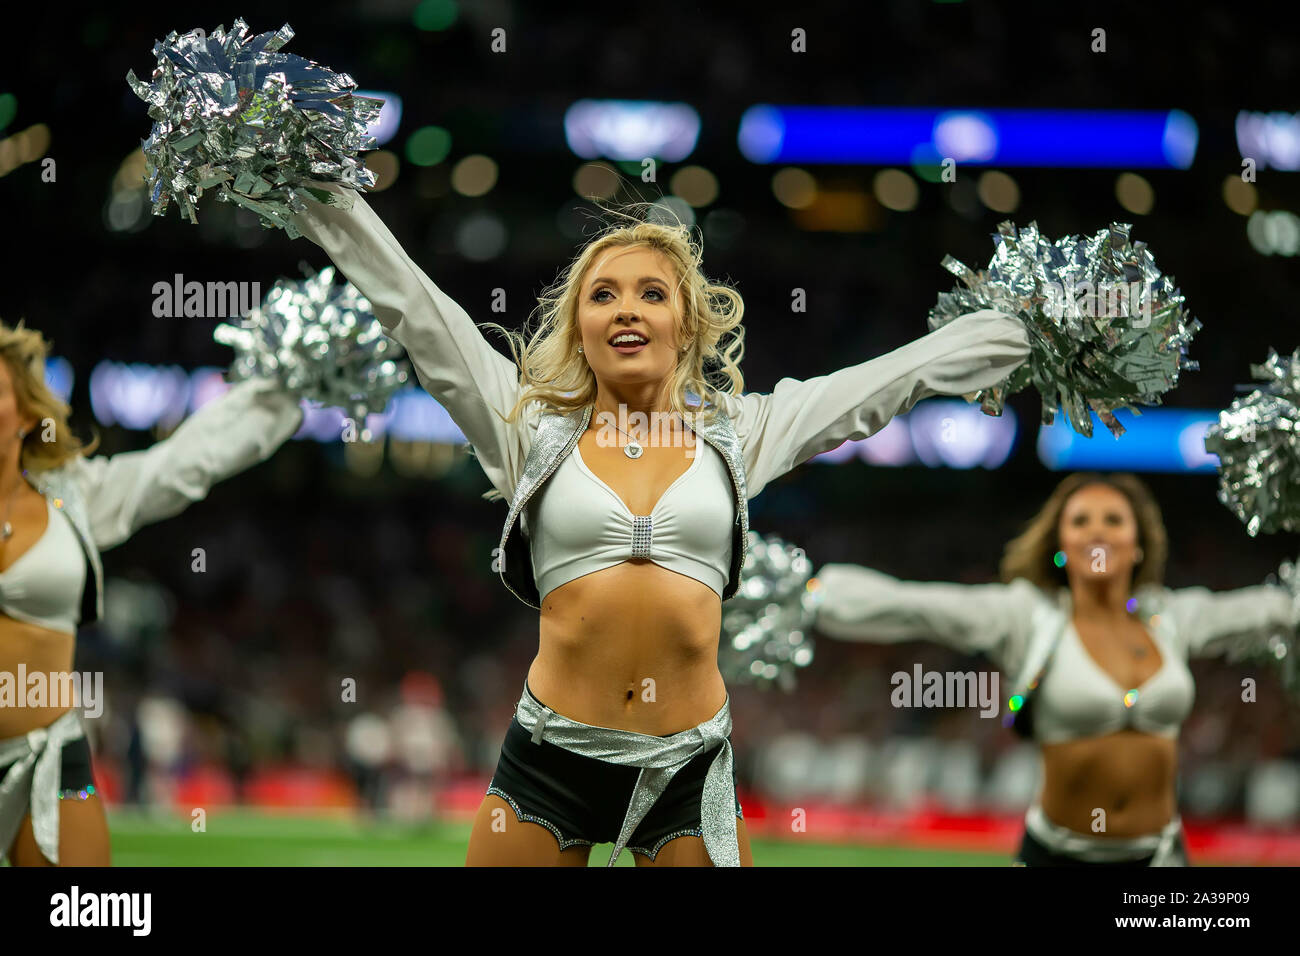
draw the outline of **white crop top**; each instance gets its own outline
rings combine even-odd
[[[80,616],[83,591],[86,580],[86,565],[83,550],[67,516],[47,499],[48,522],[45,533],[0,575],[0,613],[31,624],[75,635]]]
[[[731,478],[720,454],[706,441],[697,439],[690,465],[662,494],[649,515],[635,516],[617,493],[588,468],[577,445],[523,510],[523,530],[530,540],[533,572],[541,598],[559,586],[577,578],[635,558],[646,558],[661,566],[704,583],[721,597],[727,583],[732,557],[732,527],[737,513]]]
[[[1096,662],[1082,642],[1072,622],[1065,627],[1055,654],[1035,693],[1033,726],[1035,740],[1045,743],[1104,736],[1127,728],[1174,739],[1191,711],[1195,691],[1193,678],[1185,662],[1161,639],[1160,628],[1147,629],[1161,656],[1161,667],[1143,683],[1133,688],[1122,687]]]
[[[1173,739],[1192,708],[1195,686],[1187,663],[1190,658],[1225,655],[1231,660],[1259,652],[1275,634],[1295,642],[1298,610],[1286,588],[1264,584],[1216,593],[1200,587],[1174,589],[1148,586],[1135,592],[1140,615],[1161,657],[1160,669],[1136,688],[1122,687],[1088,654],[1073,624],[1069,592],[1063,589],[1054,599],[1022,577],[1007,584],[960,584],[902,581],[869,568],[844,564],[827,564],[818,573],[817,629],[835,638],[886,643],[929,639],[966,653],[985,653],[1007,678],[1002,699],[1021,693],[1041,670],[1040,684],[1034,691],[1034,738],[1042,744],[1102,736],[1128,728]],[[1061,638],[1049,660],[1057,633]]]

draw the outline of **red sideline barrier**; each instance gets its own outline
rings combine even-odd
[[[227,770],[218,765],[201,765],[167,781],[166,793],[157,797],[170,803],[172,809],[187,815],[193,808],[230,806],[239,803],[258,807],[301,810],[359,808],[360,804],[353,782],[344,773],[286,766],[266,767],[250,774],[245,781],[243,800],[238,799],[234,780]],[[125,786],[118,768],[108,761],[95,761],[93,771],[97,790],[109,805],[120,804],[125,798]]]
[[[1024,827],[1022,815],[956,814],[930,807],[903,811],[807,801],[797,806],[768,802],[745,790],[739,793],[749,834],[770,839],[812,840],[829,843],[906,846],[997,854],[1010,857],[1019,846]],[[1300,866],[1300,830],[1265,830],[1234,821],[1185,820],[1187,849],[1194,863],[1206,865],[1257,865]],[[289,767],[269,767],[252,774],[245,783],[244,805],[295,810],[352,809],[361,806],[351,781],[342,773]],[[188,813],[191,808],[226,806],[237,802],[231,776],[220,767],[198,767],[177,780],[171,790],[171,802],[175,810]],[[471,820],[483,800],[489,777],[467,777],[448,782],[439,792],[434,806],[441,817],[463,821]],[[106,762],[94,765],[97,785],[109,803],[118,802],[122,789],[119,774]],[[803,832],[792,829],[795,820],[803,820]]]
[[[1024,815],[956,814],[931,808],[893,812],[867,806],[848,806],[808,801],[796,806],[766,802],[744,789],[739,794],[749,834],[771,839],[808,839],[829,843],[906,846],[996,854],[1010,857],[1018,848],[1024,832]],[[1233,821],[1184,821],[1188,852],[1194,863],[1205,865],[1255,865],[1300,866],[1300,830],[1264,830]],[[463,780],[443,790],[438,809],[449,818],[470,819],[481,802],[488,783],[487,777]],[[798,833],[791,828],[799,810],[807,830]]]

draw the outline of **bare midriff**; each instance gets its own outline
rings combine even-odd
[[[0,671],[13,689],[15,700],[0,699],[0,740],[17,737],[37,728],[46,727],[69,709],[67,701],[59,700],[60,706],[29,706],[28,688],[17,685],[20,663],[28,676],[35,673],[67,675],[71,672],[75,648],[75,635],[23,621],[0,613]],[[0,543],[0,559],[5,564],[0,573],[5,573],[48,532],[48,506],[45,498],[28,483],[22,482],[14,492],[11,507],[13,535]],[[45,704],[51,699],[47,682]]]
[[[1175,814],[1175,777],[1177,762],[1177,740],[1127,729],[1103,736],[1042,745],[1044,781],[1040,800],[1044,815],[1052,822],[1082,834],[1114,838],[1131,838],[1159,832]],[[1096,830],[1096,821],[1104,819],[1104,830]],[[1095,812],[1099,809],[1105,812],[1104,818]]]
[[[638,558],[578,578],[553,590],[543,602],[538,653],[527,673],[531,693],[557,713],[583,723],[662,736],[686,730],[712,718],[725,702],[727,693],[717,663],[722,604],[716,592],[701,582]]]
[[[727,691],[717,664],[722,602],[716,591],[697,580],[639,557],[584,575],[551,590],[542,601],[538,652],[529,669],[528,684],[533,694],[556,713],[583,723],[664,737],[693,727],[715,716],[727,699]],[[598,446],[595,431],[587,431],[578,444],[585,462],[623,499],[633,514],[649,514],[665,489],[689,466],[693,452],[689,447],[647,447],[641,460],[629,461],[620,449]]]
[[[71,673],[75,648],[75,635],[42,627],[0,615],[0,670],[9,681],[17,681],[20,662],[28,675],[39,672],[47,676],[52,673],[64,674]],[[67,705],[51,707],[10,706],[6,699],[0,707],[0,740],[20,736],[34,729],[47,726],[69,709]],[[25,688],[14,685],[14,691],[18,696],[13,703],[29,703]]]

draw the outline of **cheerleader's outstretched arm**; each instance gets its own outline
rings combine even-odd
[[[827,564],[816,575],[819,582],[816,628],[830,637],[848,641],[891,643],[913,640],[933,641],[965,653],[984,653],[1004,670],[1017,670],[1030,638],[1035,607],[1043,601],[1036,587],[1022,578],[1007,584],[958,585],[949,583],[904,581],[865,567],[847,564]]]
[[[204,499],[213,485],[268,458],[298,430],[303,419],[299,400],[271,380],[257,379],[240,382],[184,420],[169,437],[144,450],[78,459],[66,466],[85,496],[92,533],[101,552],[125,541],[142,526],[177,515],[190,504]]]
[[[509,501],[524,466],[530,435],[528,418],[524,414],[511,426],[503,420],[522,394],[514,362],[495,350],[463,308],[438,288],[403,249],[362,195],[335,183],[321,186],[350,204],[350,209],[308,200],[308,209],[294,218],[295,226],[328,254],[341,272],[369,300],[381,325],[406,351],[423,387],[444,407],[471,444],[480,465],[496,489]]]
[[[1011,375],[1030,355],[1028,332],[1020,319],[992,310],[982,310],[961,316],[940,329],[880,357],[808,380],[781,379],[771,394],[719,395],[719,401],[733,422],[744,451],[749,498],[755,496],[769,482],[816,455],[832,449],[846,440],[869,437],[919,400],[936,395],[960,395],[991,386]]]
[[[1297,630],[1296,610],[1289,592],[1281,586],[1259,585],[1238,589],[1216,592],[1203,587],[1196,587],[1163,591],[1164,602],[1161,612],[1173,615],[1176,632],[1189,657],[1205,657],[1223,655],[1233,658],[1247,655],[1262,649],[1273,634],[1285,635],[1294,647]]]

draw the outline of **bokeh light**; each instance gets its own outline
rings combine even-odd
[[[1117,177],[1115,185],[1116,199],[1125,210],[1136,215],[1147,215],[1153,210],[1155,199],[1154,190],[1146,179],[1134,173],[1124,172]]]
[[[442,162],[450,152],[452,139],[449,131],[439,126],[425,126],[414,131],[408,139],[406,145],[407,160],[418,166],[432,166]]]
[[[1243,181],[1239,175],[1230,174],[1223,180],[1222,193],[1223,199],[1228,208],[1239,215],[1247,216],[1256,210],[1258,203],[1258,192],[1254,184]]]
[[[1010,175],[999,171],[989,170],[981,174],[978,181],[977,190],[981,202],[989,209],[1001,213],[1013,213],[1019,205],[1020,195],[1018,184]]]
[[[897,169],[886,169],[878,172],[873,179],[873,192],[881,206],[896,211],[910,211],[916,208],[919,198],[919,189],[916,182],[907,172]]]
[[[710,205],[717,200],[719,192],[718,180],[713,173],[701,166],[687,166],[680,169],[672,175],[669,184],[670,191],[693,207],[699,208]]]
[[[455,164],[451,173],[451,186],[457,192],[465,196],[474,197],[485,195],[496,185],[498,177],[498,167],[496,162],[488,156],[476,154],[465,157]]]
[[[803,209],[812,205],[817,197],[817,184],[815,178],[809,173],[802,169],[790,167],[780,170],[773,175],[771,185],[774,196],[786,207],[794,209]]]
[[[425,31],[440,31],[446,29],[456,22],[458,13],[457,4],[452,0],[421,0],[412,13],[412,22],[419,29]]]

